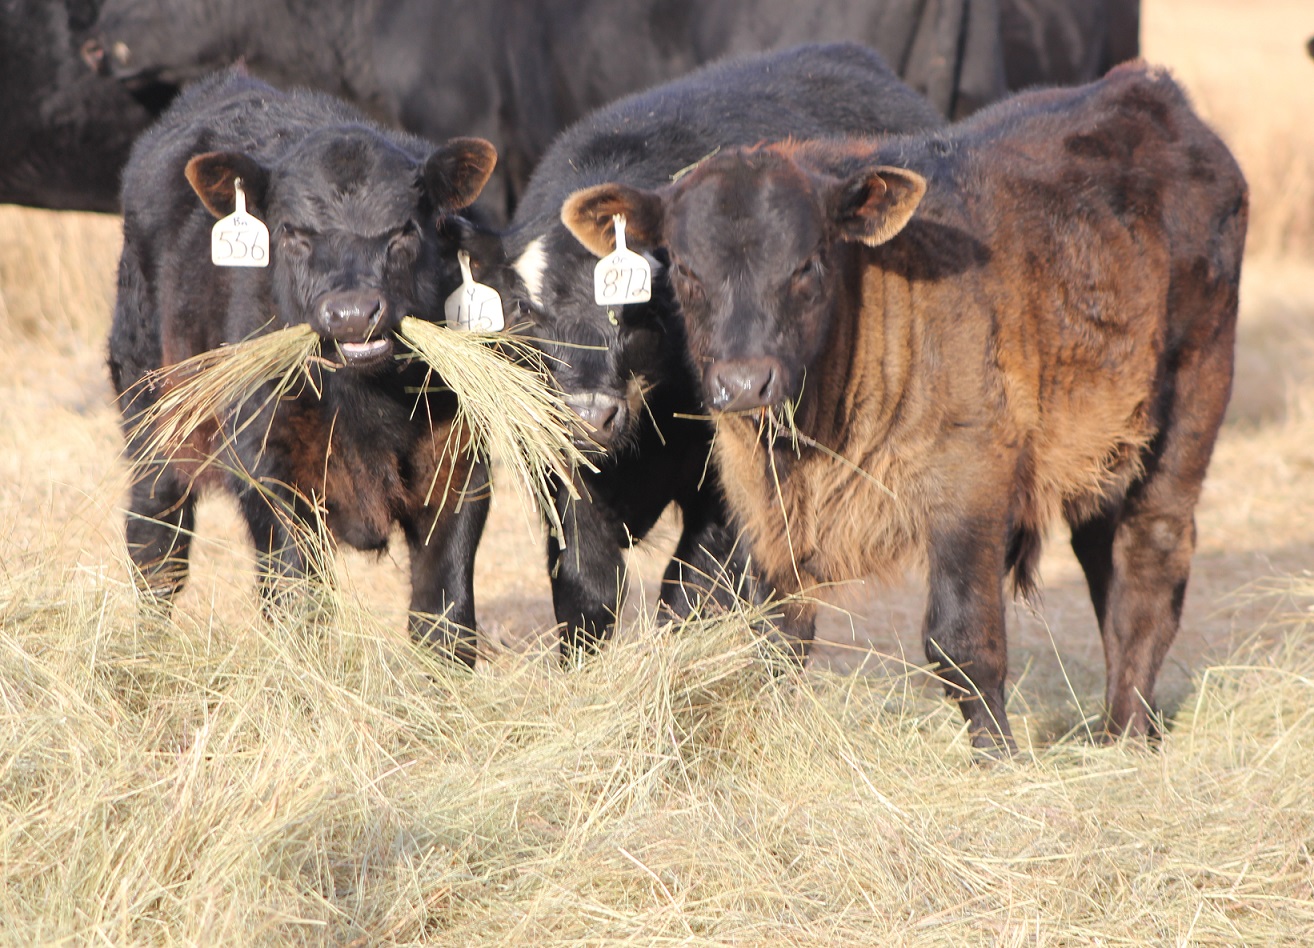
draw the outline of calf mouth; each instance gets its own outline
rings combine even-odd
[[[395,344],[393,330],[397,324],[391,315],[395,310],[377,290],[368,287],[327,291],[315,302],[308,320],[326,342],[332,342],[345,366],[363,368],[377,366],[392,358]]]
[[[382,336],[373,339],[358,341],[332,340],[342,360],[343,365],[356,368],[378,366],[391,359],[395,350],[395,343],[391,336]]]

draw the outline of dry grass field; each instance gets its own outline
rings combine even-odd
[[[1160,698],[1171,724],[1160,748],[1090,742],[1104,683],[1100,646],[1078,566],[1056,535],[1042,565],[1044,601],[1010,615],[1011,712],[1024,754],[989,768],[971,764],[958,715],[920,667],[921,587],[839,589],[807,673],[772,678],[740,619],[658,632],[642,610],[675,538],[669,527],[632,559],[633,606],[618,644],[586,668],[566,673],[545,659],[553,629],[538,526],[510,491],[501,491],[477,567],[477,594],[487,656],[474,675],[457,675],[411,647],[404,636],[405,554],[339,556],[340,592],[335,619],[317,628],[275,626],[259,618],[249,547],[232,503],[217,497],[202,503],[191,583],[167,624],[137,615],[122,544],[123,462],[103,353],[119,239],[116,219],[0,208],[0,944],[16,944],[1107,945],[1314,944],[1314,286],[1314,65],[1303,49],[1314,22],[1309,0],[1145,0],[1145,53],[1172,67],[1239,156],[1253,189],[1235,394],[1198,514],[1200,538],[1182,631],[1163,673]]]

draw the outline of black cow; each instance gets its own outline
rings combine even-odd
[[[46,0],[5,0],[0,5],[0,203],[16,203],[52,209],[76,209],[109,212],[118,211],[119,176],[137,134],[149,125],[169,91],[149,82],[142,85],[139,100],[113,80],[88,74],[78,55],[75,38],[95,20],[95,0],[53,2]]]
[[[1075,85],[1095,80],[1115,65],[1139,57],[1140,0],[1000,0],[1000,22],[1007,86],[1012,91],[1036,85]]]
[[[482,203],[503,220],[522,192],[535,164],[559,131],[592,109],[726,55],[784,47],[801,42],[857,40],[879,50],[901,75],[946,115],[961,116],[1001,96],[1005,90],[997,0],[818,0],[814,3],[670,0],[329,0],[310,7],[279,0],[106,0],[95,34],[86,47],[88,61],[134,87],[146,81],[180,84],[241,58],[253,74],[281,86],[306,85],[349,98],[380,119],[434,139],[469,133],[494,141],[503,159]]]
[[[688,613],[723,563],[734,563],[735,531],[729,526],[715,474],[707,469],[711,427],[692,416],[706,415],[685,357],[683,330],[666,275],[656,259],[651,302],[606,308],[595,304],[593,274],[598,259],[567,231],[561,219],[563,203],[574,191],[611,179],[643,187],[657,186],[722,147],[786,137],[910,130],[938,126],[944,121],[926,101],[898,80],[877,54],[854,44],[806,45],[718,63],[595,112],[563,133],[538,165],[509,231],[492,251],[478,238],[470,243],[474,258],[484,266],[484,279],[498,286],[514,320],[523,311],[571,404],[591,429],[593,447],[607,450],[597,473],[579,474],[584,501],[572,503],[563,488],[558,491],[558,507],[567,530],[565,551],[551,538],[548,550],[555,609],[567,646],[593,647],[608,635],[617,601],[623,549],[644,536],[670,503],[680,506],[683,532],[663,585],[662,600],[678,614]],[[737,567],[727,577],[734,586]]]
[[[290,587],[270,581],[312,574],[300,531],[325,525],[334,537],[358,549],[383,551],[394,521],[403,527],[411,553],[413,635],[447,648],[465,663],[474,664],[473,556],[487,514],[487,471],[450,433],[456,404],[417,367],[394,362],[392,332],[403,315],[439,319],[444,297],[460,281],[444,232],[451,214],[472,203],[493,168],[496,153],[483,139],[457,139],[437,148],[422,139],[374,126],[352,107],[319,93],[283,93],[243,75],[225,73],[195,85],[136,143],[123,180],[124,242],[108,359],[136,472],[126,534],[145,589],[167,602],[185,581],[196,489],[216,481],[236,494],[258,550],[266,597]],[[149,457],[137,422],[159,396],[160,384],[141,384],[149,372],[273,328],[307,324],[320,333],[324,357],[339,364],[295,397],[250,400],[253,406],[197,435],[181,454]],[[270,228],[270,265],[264,269],[216,267],[209,260],[214,219],[232,213],[239,178],[250,210]]]

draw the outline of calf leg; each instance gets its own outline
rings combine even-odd
[[[624,528],[606,507],[587,498],[570,499],[564,485],[558,485],[556,495],[557,508],[565,534],[565,547],[555,535],[548,535],[547,557],[555,615],[561,626],[563,660],[571,661],[581,652],[592,655],[611,636],[623,591],[625,566],[620,536]]]
[[[988,522],[969,522],[935,534],[931,542],[929,597],[923,633],[927,659],[936,664],[949,696],[957,702],[970,727],[973,746],[984,749],[1013,751],[1015,747],[1005,712],[1005,683],[1007,664],[1003,586],[1005,567],[1004,528]]]
[[[185,584],[188,571],[189,548],[195,522],[195,499],[188,486],[176,470],[166,465],[139,471],[131,490],[130,505],[126,523],[126,541],[131,558],[137,569],[136,579],[140,591],[150,599],[168,605]]]
[[[257,486],[246,484],[238,491],[238,499],[256,549],[260,591],[266,616],[272,619],[277,615],[294,616],[315,613],[322,602],[310,584],[327,581],[325,557],[329,550],[321,548],[318,515],[306,498],[281,481],[262,479]]]
[[[473,668],[476,660],[477,642],[473,583],[476,551],[488,516],[491,500],[488,470],[485,463],[478,462],[460,496],[450,493],[440,511],[429,507],[417,522],[403,525],[410,549],[412,588],[409,625],[412,637]]]
[[[1161,430],[1143,456],[1144,472],[1118,505],[1073,528],[1073,545],[1086,573],[1099,622],[1106,660],[1106,729],[1109,735],[1154,733],[1154,690],[1159,668],[1178,630],[1196,537],[1194,511],[1230,391],[1232,344],[1229,320],[1223,320],[1224,331],[1207,339],[1202,347],[1181,352],[1161,410]]]
[[[1193,511],[1201,483],[1193,474],[1183,478],[1163,453],[1155,451],[1148,460],[1147,475],[1133,486],[1119,506],[1073,526],[1073,547],[1085,571],[1104,646],[1106,666],[1106,732],[1113,737],[1123,733],[1143,735],[1154,733],[1154,691],[1157,674],[1178,629],[1196,536]]]
[[[760,609],[766,606],[776,591],[771,584],[753,570],[746,539],[724,521],[724,515],[715,514],[687,523],[663,581],[661,604],[679,618],[713,609],[728,612],[744,605]],[[758,630],[767,632],[774,644],[801,666],[805,663],[815,634],[816,604],[799,600],[788,600],[777,605]]]
[[[755,596],[737,531],[728,524],[726,514],[715,505],[682,506],[683,526],[680,540],[663,577],[660,604],[681,620],[711,605],[723,610],[733,609],[741,600],[755,600]]]
[[[1195,523],[1190,509],[1175,509],[1178,505],[1160,506],[1142,495],[1128,500],[1115,529],[1110,548],[1111,569],[1101,629],[1106,661],[1106,729],[1112,737],[1123,733],[1143,735],[1154,732],[1154,689],[1157,675],[1178,628],[1195,540]]]

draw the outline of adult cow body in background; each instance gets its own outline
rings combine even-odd
[[[563,133],[537,168],[511,227],[493,253],[472,245],[476,262],[509,260],[510,267],[486,267],[485,279],[498,286],[514,320],[523,310],[568,400],[592,430],[592,447],[606,450],[596,473],[579,472],[584,501],[573,501],[564,487],[557,492],[561,516],[567,527],[566,549],[550,539],[548,555],[557,620],[565,624],[565,644],[592,647],[609,633],[619,597],[625,547],[644,536],[671,502],[679,506],[683,520],[681,537],[663,587],[662,600],[683,615],[721,574],[720,567],[733,559],[737,533],[728,524],[716,475],[707,469],[711,427],[697,417],[707,414],[685,359],[682,327],[664,271],[657,265],[650,302],[608,308],[595,303],[592,276],[597,260],[561,222],[562,204],[574,190],[615,178],[640,187],[656,187],[720,148],[788,137],[859,134],[933,127],[944,124],[935,109],[898,79],[875,53],[855,44],[815,44],[724,61],[598,110]],[[737,585],[732,567],[727,583]]]
[[[479,139],[458,139],[438,148],[418,138],[372,126],[352,107],[319,93],[286,94],[239,74],[221,74],[191,88],[135,146],[124,180],[124,243],[108,358],[135,469],[126,539],[147,591],[168,601],[185,580],[197,489],[215,482],[235,492],[259,553],[263,592],[277,596],[285,581],[313,572],[298,531],[326,526],[335,538],[356,548],[383,551],[395,522],[404,530],[411,553],[412,633],[474,663],[473,557],[487,512],[486,470],[450,434],[456,404],[416,366],[402,368],[393,358],[393,330],[404,315],[438,319],[444,297],[460,282],[439,230],[447,216],[473,201],[496,161],[491,145]],[[160,395],[160,384],[141,384],[150,372],[271,329],[304,324],[321,334],[323,356],[338,365],[294,397],[250,399],[250,408],[200,434],[187,452],[149,457],[137,421]],[[210,261],[211,231],[217,217],[232,213],[239,178],[251,212],[270,228],[270,266],[260,269],[216,267]]]
[[[718,155],[661,193],[604,185],[573,197],[567,213],[575,232],[599,254],[610,250],[609,214],[627,213],[632,244],[668,247],[694,359],[717,424],[716,456],[732,509],[748,531],[754,565],[779,588],[799,590],[873,573],[887,575],[919,557],[929,565],[930,591],[924,629],[926,652],[961,705],[977,746],[1012,745],[1004,704],[1006,661],[1003,580],[1028,590],[1044,532],[1060,516],[1068,521],[1099,620],[1107,662],[1107,729],[1113,734],[1151,731],[1156,673],[1177,631],[1196,536],[1193,513],[1230,390],[1239,276],[1247,214],[1247,188],[1235,161],[1163,71],[1126,65],[1090,87],[1021,94],[941,133],[871,142],[782,144]],[[800,605],[791,632],[810,640],[814,609]],[[765,419],[791,403],[799,437]]]
[[[1038,85],[1074,85],[1092,81],[1119,63],[1138,58],[1140,51],[1140,0],[1000,0],[1000,25],[1007,88],[1017,90]]]
[[[0,203],[15,203],[38,207],[113,212],[118,210],[119,176],[136,136],[154,119],[154,108],[163,104],[161,90],[152,83],[142,84],[140,101],[112,79],[90,75],[78,56],[76,37],[94,21],[96,4],[90,1],[4,0],[0,4]]]
[[[997,0],[820,0],[805,4],[776,0],[479,0],[324,0],[315,4],[275,0],[107,0],[86,52],[96,67],[133,87],[146,82],[182,84],[240,59],[252,73],[282,87],[305,85],[351,99],[376,118],[436,140],[456,134],[481,136],[495,143],[502,161],[482,203],[501,221],[513,210],[536,163],[559,131],[613,99],[676,77],[717,58],[817,41],[859,41],[874,49],[945,115],[963,116],[1006,92]]]

